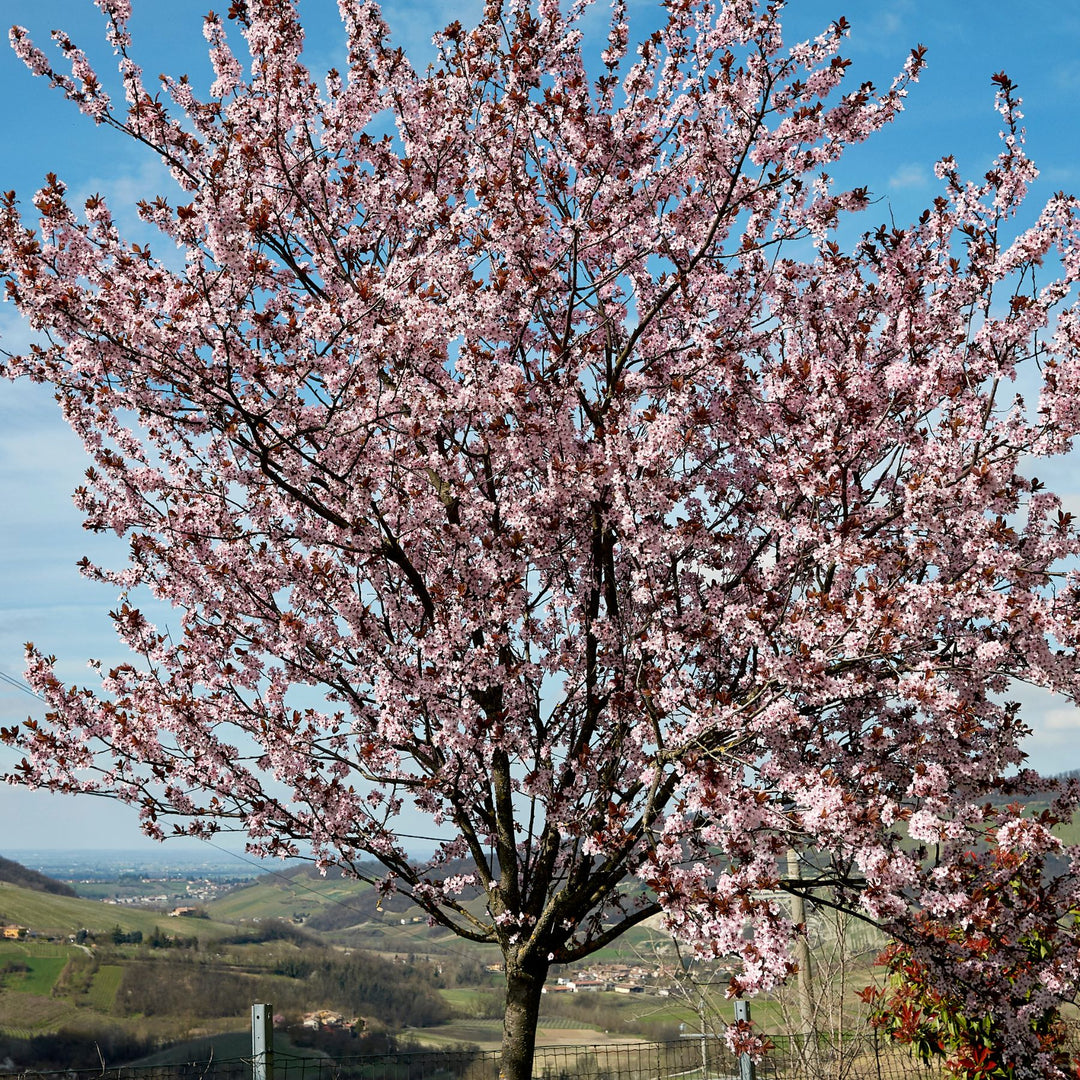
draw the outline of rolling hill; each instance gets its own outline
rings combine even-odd
[[[465,947],[483,959],[489,950],[485,947],[464,946],[459,938],[442,928],[428,928],[426,914],[399,894],[383,897],[367,882],[343,876],[338,870],[324,876],[305,863],[279,873],[265,875],[205,905],[211,917],[222,921],[245,922],[273,918],[292,920],[337,942],[387,952],[460,952]],[[483,901],[476,896],[471,902],[482,909]],[[492,961],[498,951],[492,947]]]
[[[148,936],[157,927],[168,933],[195,934],[202,938],[215,939],[235,933],[235,926],[210,919],[186,919],[170,918],[163,912],[43,892],[6,882],[0,882],[0,924],[16,924],[44,936],[68,936],[84,929],[92,933],[106,933],[117,925],[126,931],[139,931]]]
[[[78,894],[70,885],[56,880],[44,874],[26,867],[13,860],[0,857],[0,881],[36,891],[50,893],[62,896],[74,897]]]

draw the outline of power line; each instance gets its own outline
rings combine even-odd
[[[259,869],[263,875],[279,878],[293,887],[301,889],[318,897],[323,901],[337,906],[366,918],[368,913],[353,905],[334,897],[308,884],[280,871],[267,868],[263,863],[217,844],[205,837],[198,837],[203,843],[230,857]],[[0,669],[0,681],[44,703],[44,698],[23,681]],[[414,839],[437,843],[445,843],[449,838],[417,834],[397,833],[403,839]],[[460,949],[443,949],[442,951],[469,959],[474,959]],[[407,928],[397,931],[420,942],[421,937]],[[355,880],[368,880],[358,876]]]
[[[328,903],[336,905],[366,918],[368,913],[344,901],[340,900],[280,871],[269,869],[262,863],[238,852],[226,848],[204,837],[199,837],[202,842],[224,854],[259,869],[263,875],[279,878],[291,886],[311,893]],[[0,681],[44,703],[44,698],[23,681],[0,669]],[[399,833],[398,836],[404,839],[414,839],[437,843],[443,843],[451,838],[416,834]],[[415,936],[405,930],[406,936]],[[366,880],[360,876],[356,880]]]
[[[40,701],[45,701],[45,699],[22,680],[15,677],[0,669],[0,681],[22,691]]]

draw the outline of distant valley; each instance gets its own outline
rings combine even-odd
[[[173,852],[165,845],[160,852],[0,852],[0,1066],[49,1068],[99,1065],[98,1047],[110,1065],[237,1057],[248,1052],[250,1005],[269,1001],[275,1008],[276,1044],[288,1053],[337,1056],[422,1046],[499,1046],[504,986],[497,947],[468,944],[442,928],[429,926],[425,915],[401,896],[383,897],[369,884],[334,873],[323,876],[306,863],[261,865],[219,850]],[[731,1014],[722,962],[687,978],[666,934],[647,922],[574,969],[553,969],[542,1005],[540,1045],[674,1038]],[[811,937],[816,939],[815,964],[829,963],[837,941],[844,941],[844,1001],[876,977],[872,964],[885,939],[857,920],[829,928],[836,917],[823,907],[810,916]],[[780,996],[755,1002],[755,1019],[769,1034],[795,1030],[789,1001]],[[1059,828],[1065,843],[1080,843],[1080,821]],[[1045,808],[1046,796],[1026,803],[1028,813]]]
[[[257,1000],[273,1003],[280,1045],[293,1053],[346,1054],[422,1045],[497,1045],[501,1027],[502,979],[497,948],[474,946],[427,924],[426,916],[401,897],[380,898],[371,885],[338,875],[322,876],[305,864],[275,866],[267,873],[225,857],[166,862],[137,852],[86,857],[73,853],[39,853],[33,869],[6,855],[0,873],[0,1061],[41,1068],[98,1064],[98,1045],[110,1064],[180,1060],[212,1051],[217,1059],[245,1053],[250,1005]],[[650,953],[651,930],[641,929],[576,972],[553,973],[552,986],[572,992],[575,978],[594,993],[553,993],[545,999],[540,1042],[576,1043],[675,1036],[692,1016],[655,977],[656,957]],[[44,871],[63,874],[61,882]]]

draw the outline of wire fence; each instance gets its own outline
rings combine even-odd
[[[740,1062],[720,1039],[687,1038],[664,1043],[625,1043],[537,1047],[533,1069],[534,1080],[740,1080]],[[774,1048],[756,1067],[757,1080],[937,1080],[938,1072],[921,1064],[902,1048],[872,1033],[835,1044],[811,1043],[794,1036],[770,1036]],[[431,1050],[335,1058],[274,1053],[273,1080],[498,1080],[500,1053],[467,1049]],[[132,1066],[56,1072],[18,1070],[4,1075],[22,1080],[252,1080],[253,1064],[250,1057],[142,1067]]]

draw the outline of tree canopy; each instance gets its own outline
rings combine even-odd
[[[842,19],[811,41],[782,44],[779,3],[674,1],[633,53],[624,0],[616,0],[595,73],[579,23],[587,4],[490,2],[478,27],[447,26],[426,73],[393,47],[376,4],[341,0],[349,66],[318,83],[302,61],[303,32],[291,0],[239,0],[204,24],[215,77],[208,93],[170,76],[151,92],[131,51],[128,0],[97,0],[120,62],[116,93],[62,33],[56,65],[15,27],[15,51],[98,123],[119,129],[167,162],[178,189],[138,204],[167,254],[124,240],[103,197],[74,208],[56,175],[34,196],[31,222],[13,192],[0,200],[0,277],[39,339],[3,371],[48,383],[94,461],[75,497],[89,527],[127,539],[126,565],[81,567],[122,593],[111,618],[133,660],[101,672],[97,688],[63,685],[47,655],[31,647],[27,677],[50,704],[49,716],[1,731],[26,757],[10,779],[60,790],[104,792],[137,805],[148,835],[240,829],[258,854],[310,853],[324,865],[383,864],[382,889],[401,891],[462,937],[499,944],[507,967],[505,1071],[527,1077],[540,992],[549,964],[582,958],[654,913],[703,952],[738,958],[732,993],[761,991],[790,974],[794,926],[777,890],[851,909],[931,957],[940,945],[925,920],[969,920],[1014,857],[1070,859],[1047,824],[993,808],[990,796],[1040,785],[1022,766],[1025,720],[1007,695],[1017,680],[1077,699],[1077,524],[1035,476],[1038,459],[1066,454],[1080,425],[1077,201],[1059,194],[1026,226],[1016,216],[1035,170],[1024,152],[1015,87],[995,75],[1004,141],[991,171],[971,182],[945,157],[932,204],[914,224],[873,226],[869,188],[839,189],[826,173],[843,152],[894,119],[924,60],[917,48],[889,89],[848,85]],[[1075,995],[1078,961],[1064,949],[1017,981],[982,979],[978,1004],[1028,1046],[1025,1013]],[[426,865],[410,860],[399,820],[417,810],[452,836]],[[997,964],[1022,944],[1025,912],[1002,905]],[[138,607],[140,589],[177,609],[167,628],[155,626]],[[1077,906],[1075,876],[1046,885],[1056,913]],[[971,867],[987,831],[1006,858]],[[1030,367],[1039,398],[1023,402],[1012,382]],[[781,876],[790,848],[802,856],[801,877]],[[1061,818],[1076,806],[1069,786],[1055,790]],[[929,965],[946,984],[960,968]]]

